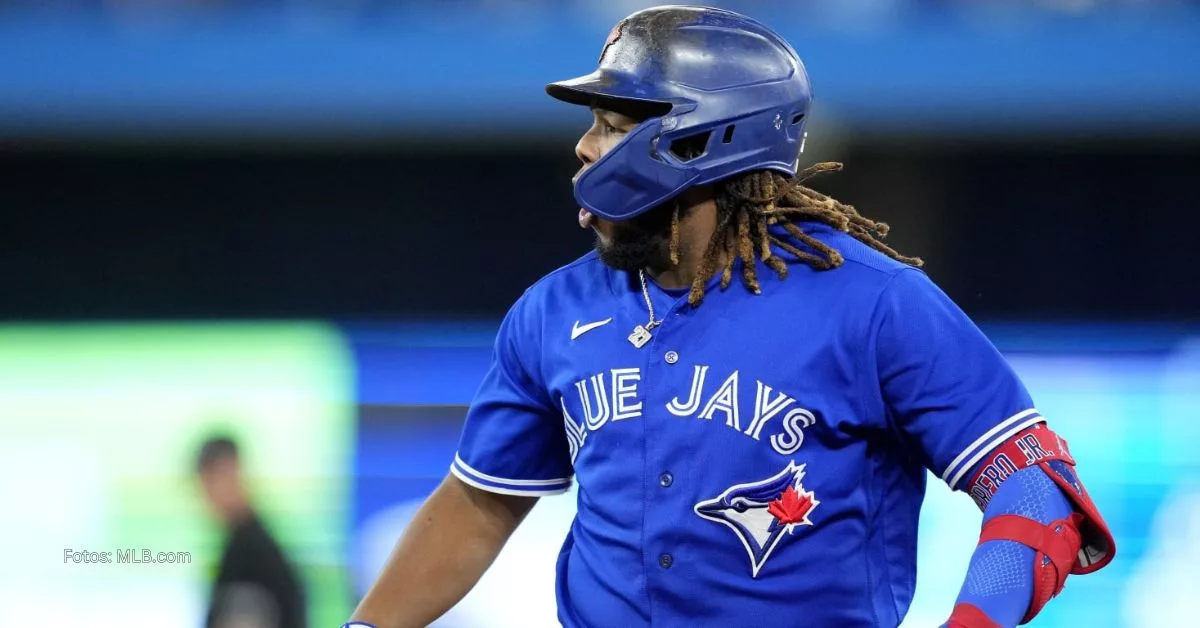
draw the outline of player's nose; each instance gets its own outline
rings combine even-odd
[[[599,146],[589,134],[582,137],[577,144],[575,148],[575,152],[580,161],[586,166],[590,165],[598,160],[600,156]]]

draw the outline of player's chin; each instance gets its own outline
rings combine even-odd
[[[594,246],[600,260],[605,264],[613,269],[632,272],[646,268],[661,268],[669,255],[665,240],[658,238],[650,238],[628,241],[606,237],[598,231]]]

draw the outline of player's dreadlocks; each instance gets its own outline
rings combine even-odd
[[[820,222],[847,233],[864,243],[898,261],[915,266],[924,265],[921,259],[902,255],[883,242],[890,228],[886,223],[874,221],[859,214],[857,209],[800,184],[814,176],[843,169],[841,163],[825,162],[808,167],[791,178],[769,171],[751,172],[726,182],[719,187],[716,198],[719,223],[709,243],[688,297],[690,305],[697,306],[704,300],[707,280],[712,277],[721,258],[725,259],[720,288],[725,289],[731,283],[735,259],[742,259],[742,279],[745,286],[756,294],[761,292],[756,270],[755,255],[783,280],[789,272],[786,263],[771,250],[772,243],[818,271],[839,267],[845,259],[838,251],[804,232],[796,223],[803,220]],[[670,245],[671,261],[679,263],[679,208],[677,204],[672,217]],[[814,250],[817,254],[802,250],[768,231],[768,226],[780,224],[793,237]]]

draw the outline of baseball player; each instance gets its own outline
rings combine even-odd
[[[798,170],[812,95],[807,72],[792,47],[769,28],[740,14],[712,8],[667,6],[637,11],[615,26],[603,47],[596,72],[547,86],[549,96],[591,109],[595,121],[575,148],[583,166],[574,180],[580,226],[596,233],[596,250],[538,280],[511,308],[498,331],[491,365],[471,406],[450,475],[426,502],[347,626],[424,627],[458,602],[475,584],[539,497],[578,487],[578,510],[557,563],[558,619],[566,627],[709,626],[898,626],[914,591],[918,516],[929,469],[954,490],[969,494],[983,511],[981,536],[946,626],[987,627],[1027,623],[1061,590],[1067,576],[1096,571],[1114,558],[1114,540],[1081,482],[1065,442],[1050,429],[1016,375],[966,315],[919,268],[921,261],[901,255],[882,242],[888,227],[804,185],[812,177],[841,167],[827,162]]]

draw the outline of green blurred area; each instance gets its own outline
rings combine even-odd
[[[200,617],[181,617],[202,610],[221,549],[221,531],[205,509],[193,471],[197,446],[208,436],[220,432],[239,440],[258,510],[299,569],[307,588],[313,625],[339,624],[351,609],[344,560],[353,418],[353,371],[344,340],[332,325],[299,322],[274,324],[223,324],[0,326],[0,461],[6,480],[0,499],[21,516],[0,519],[0,536],[14,543],[15,554],[0,569],[0,618],[5,623],[35,619],[18,615],[54,581],[57,604],[35,618],[53,625],[103,625],[128,620],[129,609],[198,624]],[[65,548],[105,551],[133,548],[192,553],[193,563],[178,565],[71,565],[61,560]],[[106,598],[101,609],[88,602],[100,590]]]

